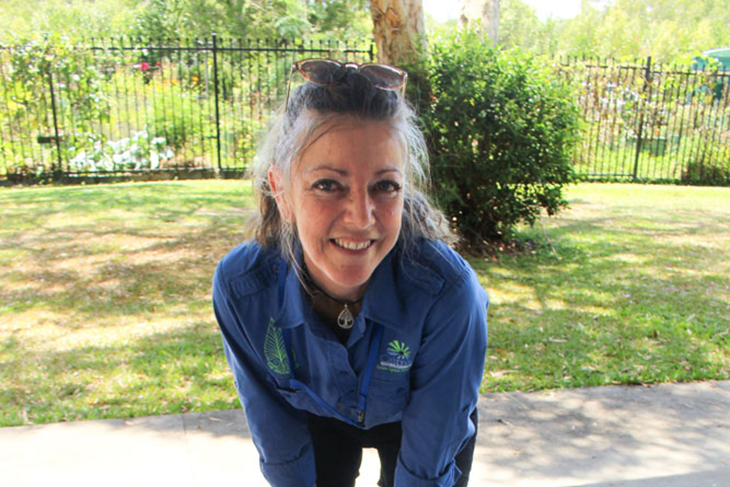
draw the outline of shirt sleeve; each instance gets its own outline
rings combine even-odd
[[[246,415],[253,441],[259,453],[261,469],[266,479],[273,487],[312,487],[316,480],[314,454],[305,413],[294,408],[276,391],[273,381],[267,379],[268,372],[258,359],[236,307],[232,304],[229,292],[219,268],[216,272],[213,284],[213,304],[215,315],[222,332],[226,356],[234,377],[237,391]]]
[[[403,436],[395,476],[395,487],[452,487],[461,475],[453,460],[476,430],[469,417],[476,406],[484,368],[487,343],[487,327],[486,320],[488,297],[471,268],[451,288],[442,293],[431,309],[426,320],[421,344],[411,372],[411,397],[402,417]]]

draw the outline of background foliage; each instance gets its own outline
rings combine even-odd
[[[6,0],[0,13],[0,43],[7,44],[37,34],[61,34],[74,37],[138,36],[160,38],[191,37],[208,37],[214,32],[221,36],[288,39],[303,38],[360,41],[373,35],[368,0],[273,0],[258,2],[240,0]],[[627,58],[654,56],[655,61],[665,63],[686,63],[705,50],[730,45],[730,9],[724,0],[583,0],[581,12],[572,19],[539,19],[534,9],[521,0],[501,0],[500,43],[508,48],[517,47],[535,54]],[[429,31],[435,32],[445,27],[427,16],[426,23]],[[445,28],[451,28],[456,21],[450,21]]]
[[[205,38],[213,34],[236,38],[318,39],[359,40],[372,34],[372,25],[367,0],[270,0],[266,1],[234,0],[48,0],[42,1],[10,0],[0,12],[0,43],[10,43],[17,39],[24,39],[34,34],[61,34],[72,37],[94,37],[127,36],[150,38]]]
[[[47,180],[65,173],[93,173],[114,171],[220,169],[231,168],[240,173],[252,159],[258,133],[262,130],[271,111],[283,101],[293,58],[346,55],[350,60],[362,62],[371,58],[371,44],[340,43],[333,41],[292,42],[285,47],[279,43],[225,38],[180,42],[155,40],[144,44],[128,37],[77,41],[55,35],[47,39],[34,39],[0,51],[0,105],[0,176]]]
[[[533,56],[524,54],[517,50],[494,49],[485,44],[476,32],[464,31],[433,45],[430,77],[432,92],[432,104],[423,118],[430,145],[431,161],[436,194],[439,204],[470,245],[478,246],[484,241],[496,241],[510,237],[513,227],[520,222],[533,223],[542,210],[553,216],[565,203],[561,188],[572,180],[571,152],[577,136],[578,111],[568,86],[557,78]]]
[[[583,0],[580,13],[572,19],[539,19],[534,9],[521,0],[500,0],[500,43],[507,48],[518,47],[527,51],[548,56],[611,57],[616,59],[653,57],[655,61],[665,63],[689,63],[693,57],[708,49],[730,46],[730,9],[726,0]],[[426,24],[435,32],[440,27],[432,20]]]

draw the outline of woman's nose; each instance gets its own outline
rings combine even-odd
[[[350,224],[358,228],[367,228],[375,222],[375,206],[371,196],[367,190],[351,190],[347,200],[347,207],[345,213],[345,221]]]

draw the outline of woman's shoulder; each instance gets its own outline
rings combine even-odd
[[[408,249],[403,251],[402,258],[404,272],[419,281],[441,289],[448,287],[469,277],[475,276],[473,269],[465,259],[445,243],[437,240],[422,239],[411,244]]]
[[[426,316],[437,316],[440,322],[447,323],[446,317],[472,313],[480,313],[485,310],[488,302],[488,296],[477,275],[468,262],[453,249],[443,242],[431,240],[424,240],[417,242],[413,242],[409,250],[401,254],[401,262],[396,273],[395,286],[400,292],[400,299],[408,309],[408,316],[422,317],[424,320],[414,320],[426,322]]]
[[[278,267],[283,262],[275,248],[262,245],[254,240],[249,240],[232,249],[219,263],[215,273],[214,281],[218,285],[228,288],[238,296],[247,295],[274,284],[277,277]]]

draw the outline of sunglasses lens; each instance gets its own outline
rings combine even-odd
[[[395,90],[404,86],[407,78],[407,73],[397,68],[391,66],[380,64],[368,64],[360,65],[353,63],[344,64],[328,59],[308,59],[294,63],[294,67],[299,71],[304,78],[308,81],[321,86],[327,86],[342,78],[348,68],[357,70],[371,81],[375,87],[385,90]]]
[[[393,90],[401,87],[405,81],[405,73],[392,67],[385,65],[372,64],[362,66],[360,70],[362,74],[368,77],[375,86],[381,89]]]
[[[336,78],[341,66],[339,63],[327,60],[321,60],[309,60],[304,62],[299,65],[299,69],[302,75],[310,82],[320,85],[327,85],[332,83]]]

